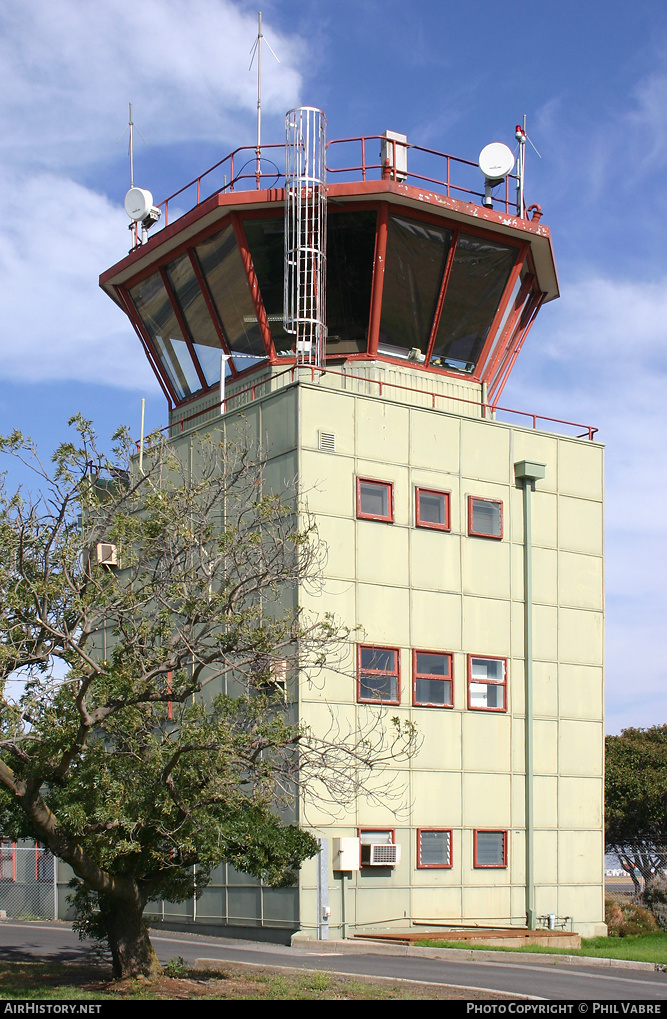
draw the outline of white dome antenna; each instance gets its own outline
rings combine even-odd
[[[141,224],[142,243],[146,242],[148,229],[158,221],[161,215],[161,210],[153,204],[153,197],[150,191],[136,187],[131,187],[125,197],[124,206],[126,212],[132,221],[129,225],[129,229],[135,229]]]
[[[492,197],[491,192],[493,188],[504,180],[514,167],[515,160],[514,155],[508,146],[499,142],[494,142],[485,146],[481,151],[478,162],[479,168],[485,179],[484,207],[492,208]]]

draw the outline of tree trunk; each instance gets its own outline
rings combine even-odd
[[[142,976],[154,979],[161,974],[162,968],[151,942],[143,918],[144,901],[130,902],[124,899],[114,899],[100,895],[99,898],[101,915],[104,922],[113,962],[113,975],[117,978]]]

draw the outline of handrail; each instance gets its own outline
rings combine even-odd
[[[477,163],[430,148],[387,138],[383,135],[368,135],[347,138],[333,139],[326,146],[327,160],[330,148],[344,144],[361,143],[361,163],[338,167],[327,164],[327,173],[332,174],[360,174],[361,181],[366,181],[370,172],[379,171],[383,179],[398,180],[404,179],[396,168],[396,154],[397,146],[446,161],[444,177],[433,176],[410,169],[406,170],[406,177],[411,180],[442,188],[448,198],[455,192],[481,201],[484,197],[483,192],[452,182],[452,165],[478,170]],[[164,208],[163,226],[169,226],[169,204],[190,189],[196,186],[196,200],[193,208],[217,194],[234,191],[245,182],[253,182],[247,190],[260,190],[266,186],[266,180],[284,180],[284,171],[275,164],[275,170],[268,172],[257,169],[257,147],[252,145],[244,145],[237,148],[159,203],[158,208]],[[366,158],[366,144],[370,141],[384,141],[392,147],[393,160],[384,165],[380,162],[368,162]],[[208,176],[226,164],[229,169],[229,181],[224,181],[223,185],[202,195],[202,184]],[[515,174],[509,174],[505,179],[505,196],[493,198],[507,213],[514,204],[510,199],[509,180],[519,181]],[[284,143],[262,144],[261,151],[281,149],[284,153]],[[248,158],[238,170],[239,156],[243,153],[248,153]],[[246,165],[253,165],[252,172],[244,173]]]
[[[487,419],[487,412],[494,414],[498,411],[529,418],[532,423],[532,428],[536,430],[538,421],[549,422],[583,430],[576,438],[587,438],[591,441],[599,429],[596,427],[540,414],[495,405],[477,400],[454,396],[414,387],[321,367],[310,366],[311,382],[315,382],[315,376],[326,374],[378,385],[378,395],[382,395],[383,389],[393,389],[416,393],[431,397],[433,410],[436,408],[436,400],[443,400],[472,405],[480,408],[482,419]],[[197,418],[223,408],[222,413],[227,412],[227,405],[247,393],[251,393],[251,402],[256,399],[256,390],[270,382],[287,374],[292,374],[292,383],[296,380],[297,369],[302,372],[308,369],[295,363],[284,370],[254,383],[226,398],[157,430],[161,433],[167,433],[178,427],[178,433],[182,434],[187,423]]]

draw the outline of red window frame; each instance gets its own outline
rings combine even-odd
[[[394,522],[394,486],[393,482],[387,482],[376,479],[364,477],[357,477],[356,482],[356,512],[357,518],[362,519],[392,523]],[[387,489],[387,505],[388,511],[387,515],[382,515],[369,513],[362,511],[361,502],[361,488],[362,484],[366,484],[373,485]]]
[[[417,869],[451,869],[453,866],[453,848],[452,844],[453,838],[453,830],[449,828],[417,828]],[[429,832],[444,832],[448,834],[449,838],[449,861],[446,863],[430,864],[421,862],[421,844],[422,834]]]
[[[418,706],[442,708],[453,708],[454,704],[453,653],[438,651],[430,651],[422,649],[414,649],[412,661],[412,700],[413,706]],[[422,701],[417,699],[417,678],[450,683],[450,702],[442,702]],[[417,671],[417,656],[421,654],[437,655],[449,659],[449,669],[447,675],[431,674]]]
[[[475,829],[473,832],[473,867],[477,869],[506,869],[508,862],[508,830],[504,829]],[[477,858],[478,844],[478,834],[495,834],[502,835],[503,839],[503,862],[495,864],[484,863],[480,863]]]
[[[429,529],[433,529],[447,532],[451,531],[451,493],[447,491],[436,490],[419,486],[415,488],[415,520],[416,526]],[[424,494],[442,497],[444,501],[444,510],[445,522],[441,524],[435,522],[422,520],[420,510],[420,496]]]
[[[9,881],[16,882],[16,874],[17,870],[16,865],[16,843],[8,840],[0,840],[0,882]],[[4,875],[4,864],[11,859],[12,873],[11,878]]]
[[[375,870],[376,868],[362,862],[362,847],[361,838],[363,834],[376,833],[386,836],[388,833],[390,836],[390,844],[396,844],[395,832],[395,828],[365,827],[357,827],[357,836],[359,839],[359,860],[361,869]]]
[[[400,649],[376,645],[366,645],[358,644],[357,649],[357,703],[364,703],[394,705],[399,705],[401,693],[400,682]],[[375,697],[361,697],[361,674],[373,676],[373,675],[395,677],[396,685],[396,698],[386,700]],[[395,670],[390,670],[366,668],[362,668],[362,653],[367,650],[385,653],[393,653],[395,657]]]
[[[503,514],[503,504],[502,500],[488,498],[468,495],[468,536],[484,537],[496,540],[502,540],[504,531]],[[498,506],[500,519],[499,534],[494,534],[487,532],[474,530],[473,523],[473,508],[475,502],[484,502],[493,504]]]
[[[469,654],[467,666],[467,705],[469,710],[500,713],[504,713],[508,711],[507,659],[502,657],[478,654]],[[478,683],[502,687],[503,691],[503,707],[491,707],[479,705],[475,705],[471,703],[471,687],[472,683]],[[502,663],[502,667],[503,677],[502,681],[488,680],[483,680],[472,675],[472,664],[474,659],[488,661],[498,661]]]

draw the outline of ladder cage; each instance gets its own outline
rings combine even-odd
[[[326,330],[326,249],[327,221],[325,157],[326,147],[326,118],[323,112],[313,107],[301,107],[291,110],[286,116],[285,182],[285,235],[283,323],[285,330],[295,336],[294,352],[298,363],[321,366],[325,364]]]

